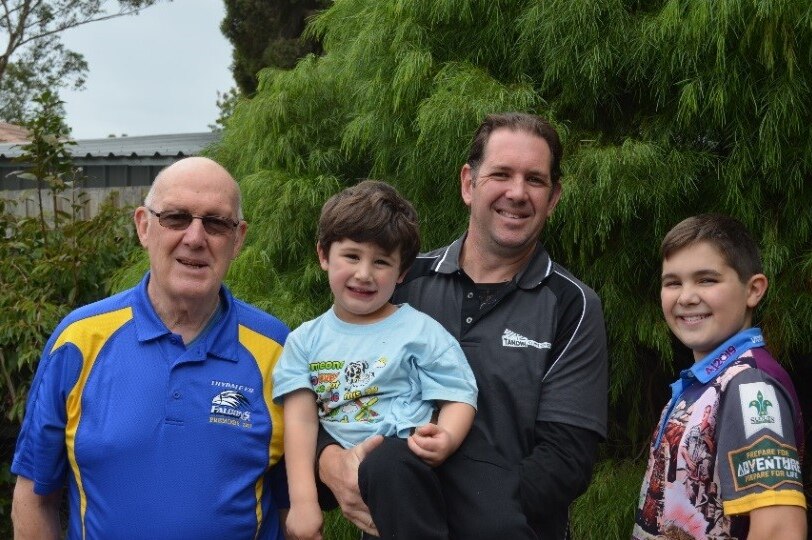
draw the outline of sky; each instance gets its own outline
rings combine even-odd
[[[89,66],[85,89],[81,91],[60,90],[60,97],[65,101],[66,121],[71,128],[73,139],[103,138],[112,134],[132,136],[200,132],[208,131],[218,116],[217,91],[224,92],[235,85],[230,70],[232,46],[218,29],[226,11],[222,0],[166,0],[141,11],[139,15],[91,23],[65,32],[62,39],[67,48],[83,54]]]

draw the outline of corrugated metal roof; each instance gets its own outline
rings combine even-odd
[[[135,157],[161,157],[198,155],[204,148],[217,141],[221,136],[219,132],[203,132],[201,133],[192,133],[140,136],[114,137],[109,138],[76,140],[76,145],[69,146],[71,154],[74,158]],[[20,143],[1,143],[0,148],[0,158],[10,159],[21,155]]]

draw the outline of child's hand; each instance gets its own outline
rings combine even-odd
[[[289,540],[322,540],[322,536],[321,532],[323,521],[323,514],[317,502],[308,503],[292,504],[286,520],[286,538]]]
[[[408,439],[407,443],[411,451],[432,467],[436,467],[443,463],[447,458],[457,447],[449,432],[436,424],[430,423],[416,428],[414,432]]]

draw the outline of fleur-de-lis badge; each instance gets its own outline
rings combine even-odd
[[[767,408],[773,406],[773,405],[769,400],[765,400],[761,391],[758,391],[756,399],[751,401],[748,406],[751,407],[755,407],[757,412],[758,416],[767,416]]]

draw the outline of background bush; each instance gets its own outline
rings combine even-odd
[[[88,220],[80,219],[80,211],[85,201],[81,188],[83,176],[70,162],[68,132],[60,115],[60,101],[50,92],[37,97],[38,115],[27,125],[32,135],[31,142],[23,146],[20,176],[36,182],[37,188],[34,193],[38,211],[34,217],[22,217],[14,211],[15,201],[0,199],[0,339],[0,441],[0,538],[12,538],[10,508],[14,479],[8,471],[29,387],[44,345],[59,320],[76,307],[109,295],[108,280],[114,270],[122,266],[134,250],[137,244],[131,217],[132,209],[118,209],[108,201],[101,206],[96,216]],[[56,213],[45,211],[45,198],[53,198],[53,208],[67,208]]]

